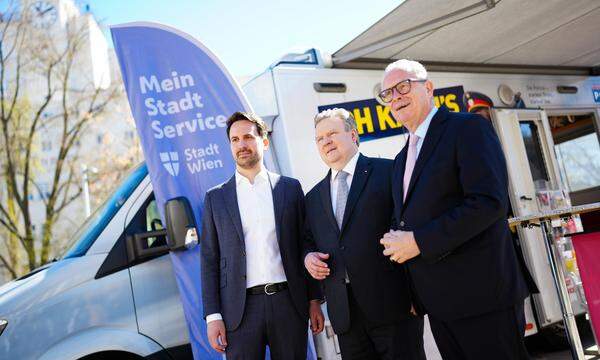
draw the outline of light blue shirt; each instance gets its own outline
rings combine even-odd
[[[414,133],[415,134],[419,137],[419,139],[417,143],[417,159],[419,154],[426,135],[432,119],[438,110],[436,106],[433,106],[432,110],[429,113],[423,122],[419,125]]]

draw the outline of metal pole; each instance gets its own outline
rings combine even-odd
[[[83,181],[82,188],[84,204],[84,207],[86,218],[90,216],[91,214],[91,208],[89,191],[88,178],[88,169],[86,164],[83,164],[82,167],[82,183]]]
[[[573,359],[585,360],[584,351],[580,338],[566,285],[564,272],[557,246],[553,235],[551,222],[550,218],[540,221],[543,230],[544,240],[553,277],[561,306],[565,328],[570,345],[570,349],[572,354]]]

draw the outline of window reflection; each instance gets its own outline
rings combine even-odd
[[[549,116],[549,120],[555,144],[555,151],[563,184],[567,186],[570,192],[575,192],[600,187],[600,146],[594,122],[595,115],[592,113],[576,115],[557,115]],[[591,199],[587,201],[597,201],[597,198]]]
[[[596,133],[592,133],[587,135],[564,142],[555,146],[556,153],[561,173],[561,176],[571,192],[577,191],[593,187],[600,186],[600,147]]]
[[[534,182],[538,180],[543,180],[550,181],[546,168],[539,136],[537,125],[531,121],[524,121],[520,123],[521,131],[525,146],[528,159]]]

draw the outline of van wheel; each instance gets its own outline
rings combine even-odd
[[[137,355],[131,353],[119,351],[108,351],[104,352],[88,355],[78,360],[142,360],[143,358]]]

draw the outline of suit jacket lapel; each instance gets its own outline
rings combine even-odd
[[[344,212],[344,216],[341,229],[342,231],[348,222],[353,210],[364,187],[371,172],[371,165],[369,159],[360,154],[356,164],[356,168],[355,168],[352,182],[350,187],[345,209]]]
[[[403,178],[406,164],[407,156],[407,149],[408,141],[407,143],[400,152],[397,162],[398,166],[397,171],[394,172],[392,185],[394,189],[393,196],[397,196],[397,200],[400,207],[398,208],[403,208]],[[397,183],[397,188],[393,185]]]
[[[230,179],[223,187],[223,196],[225,201],[225,206],[230,216],[235,228],[239,238],[242,246],[245,246],[245,244],[240,214],[237,199],[236,182],[235,175],[230,178]]]
[[[285,207],[285,191],[283,182],[281,180],[281,176],[277,176],[268,172],[267,171],[267,175],[268,175],[272,193],[272,197],[274,209],[276,232],[277,239],[281,249],[282,249],[281,242],[281,223],[282,219],[283,211]]]
[[[445,128],[445,122],[448,111],[445,107],[440,107],[432,119],[416,162],[412,173],[406,198],[406,202],[407,202],[424,166],[438,143]]]
[[[319,191],[323,208],[324,208],[325,216],[329,219],[330,225],[334,227],[339,237],[339,228],[333,212],[331,196],[331,171],[330,169],[327,175],[320,183],[319,186]]]

